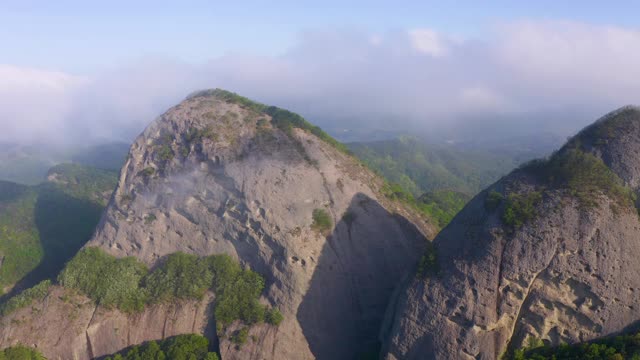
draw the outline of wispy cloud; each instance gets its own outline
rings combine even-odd
[[[161,59],[143,59],[124,67],[86,77],[4,65],[0,66],[0,120],[3,124],[0,141],[15,140],[25,141],[54,135],[59,139],[131,138],[156,116],[197,88],[223,87],[263,101],[289,107],[306,115],[317,122],[339,121],[388,123],[393,118],[393,128],[418,125],[426,127],[454,120],[497,115],[519,121],[532,121],[526,114],[557,111],[588,110],[595,115],[615,106],[640,102],[640,34],[638,30],[570,22],[520,22],[497,26],[483,39],[464,39],[425,28],[374,34],[356,31],[320,31],[301,34],[296,45],[279,57],[270,57],[242,54],[231,54],[196,65]]]

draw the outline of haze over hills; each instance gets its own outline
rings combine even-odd
[[[46,180],[49,169],[58,164],[71,162],[100,169],[118,171],[122,165],[129,147],[128,143],[117,142],[98,143],[94,145],[75,145],[71,144],[63,146],[55,145],[43,142],[25,144],[19,143],[0,143],[0,180],[29,185],[36,185]]]

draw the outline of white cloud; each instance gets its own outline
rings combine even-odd
[[[408,32],[408,33],[413,49],[421,53],[436,57],[445,56],[448,52],[448,47],[441,35],[434,31],[429,29],[415,29]]]
[[[0,139],[7,141],[19,141],[34,138],[64,136],[60,129],[64,127],[74,103],[72,93],[86,83],[86,79],[62,73],[0,64],[0,121],[2,128]]]
[[[480,109],[486,111],[500,111],[511,110],[512,107],[504,97],[488,88],[480,86],[475,86],[473,87],[463,88],[460,93],[460,98],[462,105],[474,111],[476,111]]]
[[[397,130],[416,124],[426,127],[458,119],[489,118],[494,115],[531,121],[527,114],[554,111],[589,113],[592,118],[581,118],[573,127],[581,126],[607,110],[628,103],[639,103],[640,92],[640,34],[638,30],[567,22],[521,22],[498,26],[482,39],[460,39],[426,29],[371,34],[355,31],[308,32],[301,35],[297,44],[282,56],[272,57],[238,54],[224,56],[199,65],[156,59],[142,59],[125,67],[83,78],[66,74],[4,65],[0,67],[0,121],[3,125],[0,140],[26,140],[54,135],[61,139],[124,138],[135,136],[156,116],[198,88],[223,87],[267,103],[288,107],[302,113],[321,125],[335,122],[363,123],[374,122]]]
[[[494,54],[497,59],[496,66],[500,66],[508,74],[513,74],[520,83],[525,96],[530,92],[545,98],[576,103],[592,101],[615,103],[637,102],[640,82],[640,69],[637,65],[640,61],[640,31],[606,26],[592,26],[585,24],[569,22],[548,22],[544,23],[525,22],[501,27],[501,33],[495,45]]]

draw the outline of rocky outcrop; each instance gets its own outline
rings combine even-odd
[[[222,91],[209,91],[196,94],[165,113],[148,127],[132,146],[116,190],[89,246],[97,246],[116,256],[134,256],[152,267],[167,254],[180,251],[202,255],[226,253],[266,277],[266,287],[262,301],[279,309],[285,317],[279,327],[267,325],[253,326],[250,331],[251,340],[240,348],[228,340],[234,326],[221,336],[220,351],[224,359],[353,359],[357,354],[378,349],[377,334],[394,287],[417,263],[435,228],[401,204],[391,201],[381,194],[383,182],[355,159],[336,148],[319,130],[301,122],[293,114],[247,102]],[[85,359],[103,352],[106,346],[91,345],[80,336],[63,337],[47,322],[39,322],[40,339],[33,342],[45,350],[45,342],[68,341],[54,348],[56,355]],[[136,331],[110,316],[98,322],[95,318],[83,333],[92,334],[102,328],[129,334]],[[108,351],[134,343],[144,337],[135,337],[126,342],[105,335],[105,344],[115,344]],[[43,309],[47,317],[63,316],[68,310],[49,308]],[[144,326],[162,329],[165,319],[155,318]],[[10,325],[12,333],[25,331],[24,325]],[[330,219],[330,224],[317,218],[319,214]],[[166,337],[157,330],[153,336]],[[29,339],[20,335],[11,339]]]
[[[433,240],[438,256],[438,272],[425,277],[415,276],[400,294],[396,306],[390,309],[382,335],[385,339],[383,353],[385,359],[497,359],[508,350],[522,347],[531,336],[552,345],[585,341],[623,331],[640,320],[640,267],[637,262],[640,257],[640,224],[637,211],[630,202],[621,204],[620,200],[593,189],[588,194],[589,206],[570,189],[551,186],[532,176],[525,168],[514,172],[474,198],[452,222]],[[638,191],[640,160],[636,150],[640,145],[640,110],[626,107],[605,117],[576,136],[556,156],[576,148],[599,157],[633,190]],[[536,216],[520,227],[510,227],[504,224],[504,202],[495,210],[486,202],[491,190],[503,193],[529,194],[539,190],[543,196],[535,205]]]
[[[51,360],[82,359],[92,359],[111,354],[129,346],[151,340],[169,337],[181,334],[198,333],[206,334],[215,340],[215,332],[208,331],[212,326],[213,321],[211,305],[213,295],[208,293],[202,301],[182,301],[174,303],[153,305],[136,314],[126,314],[116,310],[97,307],[90,299],[59,287],[53,287],[44,300],[33,305],[19,310],[0,320],[0,342],[3,348],[18,344],[22,344],[35,347]]]

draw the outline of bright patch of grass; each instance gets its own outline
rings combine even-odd
[[[146,304],[172,301],[176,299],[201,299],[207,290],[213,290],[216,295],[214,308],[216,320],[220,325],[225,326],[239,319],[247,324],[266,322],[277,326],[282,320],[282,316],[277,310],[267,308],[258,301],[264,287],[264,279],[258,274],[248,269],[244,269],[228,255],[216,255],[201,257],[180,252],[169,255],[163,263],[149,273],[144,265],[131,257],[118,259],[105,253],[98,248],[85,248],[69,262],[58,278],[61,285],[81,291],[99,304],[108,307],[116,307],[125,312],[141,311]]]
[[[311,228],[321,233],[326,234],[332,230],[332,220],[329,214],[326,210],[318,208],[313,211],[312,216],[312,223]]]
[[[51,280],[44,280],[35,286],[23,291],[17,295],[11,298],[6,302],[0,306],[0,315],[5,316],[9,314],[18,309],[31,305],[34,301],[38,300],[42,300],[48,293],[51,284]]]
[[[1,350],[0,351],[0,360],[46,360],[46,358],[39,352],[35,349],[21,345],[18,345]]]

